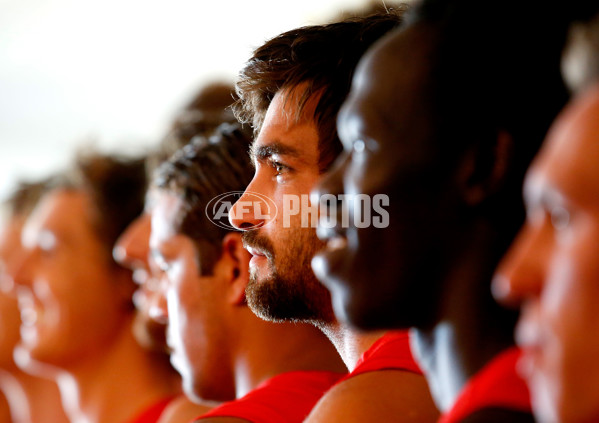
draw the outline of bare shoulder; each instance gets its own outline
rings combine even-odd
[[[186,423],[190,422],[195,418],[207,412],[218,404],[214,403],[196,404],[187,399],[185,396],[181,395],[181,396],[173,400],[166,408],[161,415],[157,423]]]
[[[349,379],[335,386],[324,395],[311,412],[305,423],[377,422],[386,421],[424,423],[437,421],[439,414],[433,403],[426,381],[424,377],[408,372],[396,370],[383,370],[361,374]]]

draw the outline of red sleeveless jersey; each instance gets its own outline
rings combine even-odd
[[[232,417],[244,419],[254,423],[301,423],[324,393],[341,378],[343,374],[324,371],[293,371],[278,375],[266,381],[243,397],[221,405],[204,414],[193,421],[211,417]]]
[[[467,383],[452,408],[440,418],[439,423],[453,423],[458,422],[477,411],[486,408],[502,408],[525,412],[531,412],[531,406],[529,392],[525,382],[516,372],[516,365],[521,353],[519,349],[513,347],[504,351],[497,356],[472,378]]]

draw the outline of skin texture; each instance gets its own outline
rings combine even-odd
[[[216,276],[198,277],[199,270],[196,260],[196,251],[193,242],[189,237],[177,233],[173,225],[182,202],[175,196],[160,192],[156,196],[156,205],[152,212],[152,230],[150,240],[152,257],[160,271],[167,308],[164,314],[168,316],[168,344],[171,351],[171,362],[182,377],[184,393],[192,399],[209,398],[219,400],[227,400],[234,397],[234,392],[212,384],[203,385],[204,381],[232,380],[233,376],[227,364],[230,360],[227,354],[226,323],[225,316],[227,280],[216,272]],[[221,386],[230,386],[230,382]]]
[[[170,385],[176,388],[181,384],[180,376],[170,363],[170,356],[166,342],[166,332],[168,324],[167,316],[161,311],[165,308],[164,297],[160,295],[159,286],[159,281],[150,267],[150,249],[149,245],[151,230],[151,218],[152,200],[149,196],[146,200],[146,209],[143,214],[131,223],[117,241],[112,254],[120,264],[132,270],[134,281],[139,285],[133,296],[136,313],[133,325],[133,332],[137,341],[147,350],[155,352],[157,361],[164,357],[166,363],[156,363],[163,366],[170,370]],[[200,404],[192,403],[184,394],[175,399],[165,409],[160,418],[159,423],[187,421],[206,412],[215,405],[203,402]],[[175,389],[172,394],[176,394],[179,389]]]
[[[277,94],[268,108],[262,128],[252,148],[256,173],[246,192],[256,193],[267,196],[277,205],[279,212],[274,220],[262,222],[255,218],[259,213],[251,208],[244,214],[238,203],[233,207],[232,224],[241,229],[249,226],[262,225],[245,233],[246,246],[253,255],[250,267],[253,276],[252,287],[248,291],[249,304],[262,317],[270,319],[296,319],[310,321],[318,325],[334,344],[349,369],[353,369],[358,359],[384,332],[360,333],[337,323],[332,317],[332,307],[329,293],[315,278],[309,264],[315,252],[324,245],[316,239],[315,228],[301,227],[301,215],[289,216],[290,228],[284,227],[283,196],[287,194],[307,195],[320,178],[318,163],[318,134],[316,125],[312,117],[317,97],[310,99],[299,121],[290,117],[296,116],[296,97],[301,94],[302,86],[291,92],[283,91]],[[337,386],[324,396],[308,421],[333,421],[343,415],[343,421],[364,421],[364,413],[372,412],[387,419],[396,412],[406,416],[406,421],[435,421],[436,412],[423,377],[417,376],[412,378],[395,371],[380,371],[367,376],[361,375]],[[360,407],[370,399],[371,387],[377,384],[380,389],[376,391],[380,401],[365,410]],[[413,391],[412,401],[402,401],[399,396],[401,390]],[[296,301],[309,305],[308,310],[282,306]],[[267,239],[267,243],[255,244],[252,232]],[[280,273],[278,279],[271,278],[274,268]],[[382,403],[395,405],[393,409],[381,407]],[[399,388],[395,389],[395,383],[399,383]]]
[[[240,234],[231,232],[223,238],[221,256],[210,275],[199,276],[200,259],[192,239],[176,230],[175,226],[182,202],[178,197],[168,191],[156,190],[156,205],[152,210],[152,229],[150,244],[152,259],[159,270],[161,293],[166,300],[159,303],[167,306],[162,311],[168,318],[168,343],[172,351],[172,363],[182,376],[184,389],[189,398],[224,401],[241,397],[266,380],[280,373],[293,370],[324,370],[343,372],[343,366],[332,346],[320,331],[308,324],[279,323],[266,322],[254,315],[245,302],[245,293],[249,278],[249,254],[243,247]],[[307,344],[312,345],[308,351],[301,347]]]
[[[157,315],[152,315],[152,310],[156,310],[155,301],[159,301],[157,281],[152,277],[148,259],[149,253],[149,240],[151,228],[151,218],[149,212],[145,212],[135,220],[134,220],[119,238],[113,251],[114,259],[125,267],[133,270],[133,278],[138,286],[132,297],[137,311],[134,326],[134,333],[139,343],[147,349],[158,352],[167,352],[166,343],[166,322],[163,316]]]
[[[307,195],[319,176],[317,143],[318,134],[316,125],[311,117],[313,113],[317,98],[313,98],[298,121],[292,121],[287,116],[294,116],[296,98],[301,92],[301,88],[290,93],[286,91],[277,93],[268,109],[261,130],[252,147],[252,157],[256,167],[256,172],[245,193],[233,207],[230,215],[232,224],[237,228],[258,227],[244,233],[244,244],[253,256],[250,262],[251,278],[247,293],[249,305],[255,313],[263,318],[271,320],[296,319],[301,321],[330,322],[332,318],[329,293],[319,282],[309,269],[312,257],[322,245],[316,236],[315,228],[301,228],[301,214],[290,215],[288,224],[285,228],[284,195]],[[266,215],[264,202],[255,202],[259,207],[241,207],[242,202],[253,200],[253,192],[267,197],[275,203],[279,211],[274,219],[266,220],[260,217]]]
[[[20,337],[19,332],[20,321],[17,300],[12,291],[13,285],[12,281],[8,273],[8,267],[14,266],[18,253],[20,245],[20,235],[23,222],[23,219],[15,218],[3,223],[0,226],[0,319],[0,367],[5,368],[9,368],[14,366],[12,352]]]
[[[516,340],[525,352],[519,368],[530,385],[536,417],[542,422],[590,422],[599,420],[599,366],[596,359],[599,353],[599,340],[593,335],[599,326],[596,306],[599,290],[597,283],[599,272],[597,238],[599,234],[599,177],[596,164],[599,159],[599,149],[596,138],[599,128],[597,117],[599,113],[599,89],[595,86],[573,101],[556,121],[541,151],[528,172],[524,189],[527,211],[526,223],[499,269],[493,285],[495,296],[505,304],[521,304],[521,315],[516,332]]]
[[[10,275],[12,270],[19,260],[21,230],[25,219],[18,215],[10,218],[0,224],[0,391],[3,395],[0,405],[0,421],[29,422],[41,422],[49,420],[59,423],[67,421],[61,406],[58,388],[54,382],[28,375],[17,368],[13,358],[13,351],[20,339],[20,320],[17,299],[13,292],[14,284]]]
[[[19,366],[29,372],[51,378],[58,382],[65,410],[71,420],[83,419],[98,423],[124,421],[141,411],[148,405],[171,394],[172,388],[162,384],[166,374],[137,343],[132,334],[132,312],[130,302],[133,286],[129,273],[112,262],[110,252],[97,233],[90,217],[92,202],[85,191],[55,189],[46,194],[29,217],[23,231],[23,257],[13,275],[23,321],[21,325],[21,341],[18,348]]]
[[[90,206],[87,197],[77,192],[60,191],[47,196],[28,221],[23,234],[25,257],[17,276],[18,290],[21,312],[24,319],[21,329],[21,346],[33,359],[57,365],[65,364],[98,349],[101,344],[106,343],[118,326],[124,314],[124,304],[117,302],[119,285],[106,283],[112,277],[101,241],[96,237],[89,221],[74,218],[78,214],[85,215],[85,209]],[[85,259],[76,261],[72,260],[77,250]],[[86,290],[75,289],[81,282],[86,280]]]
[[[417,320],[431,312],[429,288],[419,291],[420,284],[395,283],[395,281],[431,280],[438,277],[434,273],[444,261],[439,262],[439,251],[447,231],[445,227],[447,213],[440,214],[440,210],[450,213],[456,208],[447,199],[437,195],[439,188],[430,186],[427,176],[435,159],[434,147],[429,140],[429,115],[422,101],[423,79],[427,74],[429,34],[425,31],[403,31],[402,44],[423,47],[409,52],[395,47],[396,42],[380,42],[362,59],[354,77],[352,89],[338,116],[338,131],[345,150],[325,175],[313,193],[317,197],[324,195],[387,194],[390,202],[386,209],[391,217],[389,228],[358,228],[353,224],[355,209],[349,208],[349,225],[344,228],[337,209],[337,225],[329,230],[319,226],[319,237],[327,243],[327,248],[314,259],[313,267],[317,275],[331,291],[336,315],[343,321],[365,328],[372,328],[383,322],[385,326],[409,327]],[[448,183],[444,188],[448,197],[456,190],[449,184],[456,179],[449,174],[444,176]],[[371,288],[370,280],[380,281],[375,289]],[[410,54],[410,66],[403,65]],[[391,256],[394,260],[379,260]]]
[[[435,422],[438,418],[438,411],[431,406],[432,402],[425,379],[421,376],[406,372],[389,370],[366,373],[357,376],[337,385],[327,392],[315,407],[305,421],[307,423],[327,423],[388,421],[391,416],[401,417],[401,421],[418,422]]]
[[[441,146],[446,144],[431,102],[431,68],[439,41],[439,30],[422,22],[406,26],[381,40],[363,57],[354,76],[352,89],[338,116],[338,130],[345,150],[313,192],[314,196],[346,194],[388,194],[390,223],[388,228],[358,228],[352,225],[352,208],[348,227],[318,228],[318,234],[328,247],[311,262],[316,274],[331,291],[335,312],[340,320],[361,329],[386,328],[416,328],[412,334],[412,349],[425,375],[438,408],[446,412],[454,403],[465,383],[499,352],[513,344],[510,325],[515,318],[495,304],[489,291],[489,284],[500,256],[506,235],[496,232],[495,224],[476,207],[493,193],[505,177],[510,158],[510,137],[499,132],[480,152],[471,147],[458,156],[450,158],[443,154]],[[478,163],[477,156],[490,157],[488,162]]]

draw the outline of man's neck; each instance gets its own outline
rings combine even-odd
[[[318,326],[334,346],[341,357],[344,363],[350,372],[354,370],[358,361],[367,350],[379,339],[385,334],[385,331],[367,332],[359,332],[337,321],[325,323]]]
[[[65,409],[72,423],[118,423],[126,421],[156,401],[176,393],[174,374],[172,370],[160,363],[149,353],[139,346],[133,337],[130,324],[125,324],[113,340],[106,348],[60,372],[55,379],[59,386]]]
[[[444,412],[450,409],[469,379],[477,373],[500,352],[513,344],[512,336],[513,328],[509,326],[511,312],[504,310],[493,301],[490,289],[491,278],[498,259],[486,246],[492,246],[492,230],[487,230],[483,227],[478,227],[469,234],[464,234],[464,239],[469,239],[469,243],[461,248],[462,253],[452,261],[451,270],[444,280],[436,317],[431,325],[411,329],[411,343],[414,356],[425,374],[433,396],[439,409]]]
[[[251,318],[237,319],[236,345],[233,349],[234,353],[234,368],[236,392],[236,397],[243,396],[264,381],[282,373],[293,371],[309,371],[316,370],[336,372],[340,373],[345,372],[345,368],[336,351],[327,339],[318,329],[307,323],[276,323],[261,321],[252,315]],[[247,308],[248,313],[252,312]]]

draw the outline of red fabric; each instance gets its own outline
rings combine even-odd
[[[358,361],[354,370],[347,375],[343,380],[350,378],[363,373],[381,370],[403,370],[419,374],[423,374],[414,360],[410,349],[408,331],[389,331],[375,342],[362,356]]]
[[[200,416],[195,420],[211,417],[234,417],[244,419],[254,423],[301,423],[324,393],[344,375],[337,373],[322,371],[294,371],[278,375],[266,381],[240,399],[223,404]]]
[[[516,372],[516,365],[521,353],[519,349],[514,347],[504,351],[497,356],[466,384],[451,410],[439,418],[439,423],[451,423],[458,422],[477,411],[485,408],[494,407],[510,409],[526,412],[531,412],[530,398],[528,389],[524,381]]]
[[[129,423],[156,423],[165,409],[168,405],[174,398],[170,396],[154,403],[141,412],[135,417],[127,422]]]

